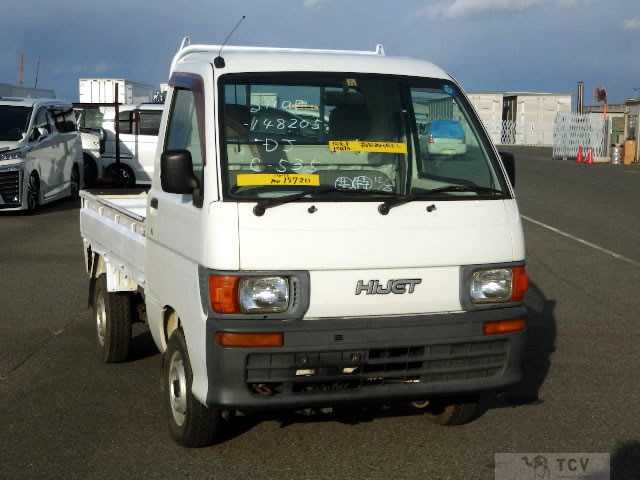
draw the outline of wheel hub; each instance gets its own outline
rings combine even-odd
[[[183,426],[185,419],[187,398],[186,379],[186,375],[183,361],[179,352],[175,352],[171,359],[169,373],[169,399],[172,413],[174,420],[178,426]]]
[[[105,342],[106,326],[106,312],[104,296],[100,295],[97,299],[96,304],[96,324],[98,339],[101,346],[104,346]]]

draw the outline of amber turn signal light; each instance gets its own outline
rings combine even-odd
[[[524,330],[526,327],[526,318],[518,318],[516,319],[505,320],[497,321],[485,322],[483,325],[483,335],[491,335],[512,333]]]
[[[518,266],[512,268],[513,276],[513,285],[512,296],[511,301],[524,301],[525,294],[529,287],[530,282],[525,270],[525,266]]]
[[[284,344],[284,333],[228,333],[220,332],[216,334],[216,342],[218,346],[225,347],[282,347]]]
[[[239,278],[231,276],[209,276],[209,297],[212,310],[217,313],[240,313],[238,297],[238,292]]]

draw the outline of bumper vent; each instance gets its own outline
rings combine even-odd
[[[354,349],[325,352],[307,352],[260,354],[253,354],[248,357],[246,370],[247,382],[252,390],[262,394],[267,390],[271,394],[339,390],[347,388],[365,388],[375,386],[406,384],[429,384],[457,382],[490,378],[500,374],[507,364],[509,343],[507,339],[479,342],[362,350]]]
[[[15,207],[21,205],[20,198],[20,169],[0,169],[0,196],[2,199],[4,205],[0,204],[0,207]]]

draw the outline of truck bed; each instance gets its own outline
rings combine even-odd
[[[143,288],[145,284],[144,263],[144,254],[146,243],[146,235],[145,218],[147,198],[147,192],[133,193],[96,193],[82,190],[80,194],[82,202],[80,213],[80,229],[86,249],[90,248],[92,252],[101,255],[108,264],[116,269],[130,281]]]

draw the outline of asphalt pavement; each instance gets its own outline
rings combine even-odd
[[[145,329],[135,328],[134,355],[127,363],[104,365],[98,357],[94,328],[87,306],[87,285],[79,231],[77,202],[63,201],[44,207],[35,215],[0,214],[0,470],[0,479],[117,479],[121,478],[264,479],[494,479],[495,453],[610,453],[612,479],[640,479],[640,351],[640,294],[640,165],[581,165],[571,161],[551,160],[550,150],[515,148],[517,171],[517,191],[527,245],[527,267],[532,284],[525,301],[530,312],[524,383],[500,396],[485,398],[482,415],[470,425],[437,428],[420,415],[401,408],[373,408],[339,415],[335,413],[296,414],[284,412],[234,418],[223,443],[208,448],[191,450],[178,447],[168,436],[161,387],[161,357]]]

